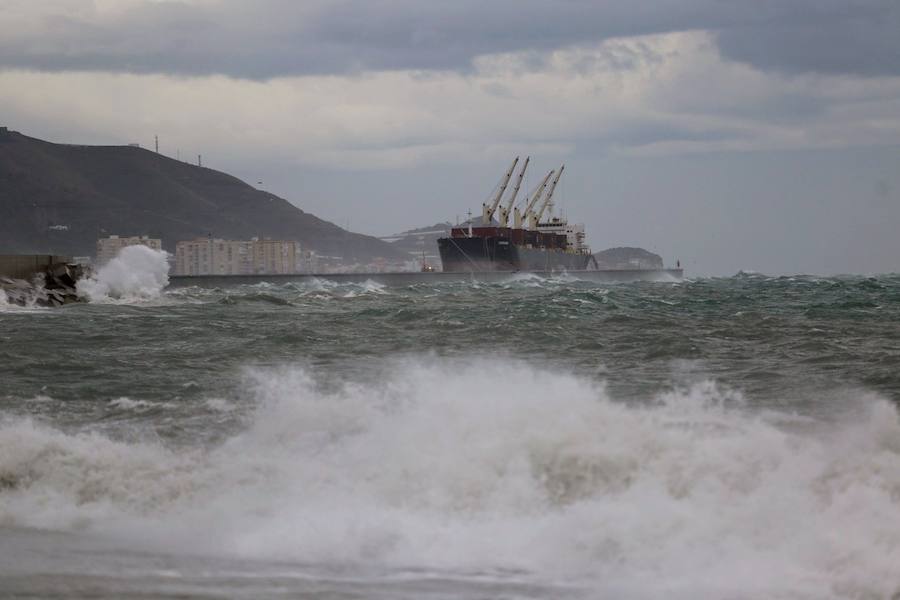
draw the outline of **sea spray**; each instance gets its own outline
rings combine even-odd
[[[0,312],[13,312],[24,313],[45,311],[48,301],[48,294],[44,286],[42,278],[36,278],[31,284],[24,281],[19,281],[7,291],[4,286],[0,286]]]
[[[7,420],[0,430],[0,522],[41,527],[86,527],[128,540],[128,544],[325,564],[356,562],[457,571],[498,572],[509,569],[580,581],[620,597],[888,597],[900,582],[900,523],[896,518],[900,493],[900,425],[895,407],[875,396],[846,400],[860,405],[851,419],[797,424],[791,414],[748,410],[739,393],[710,381],[660,392],[639,405],[613,400],[600,382],[507,359],[454,360],[434,358],[386,361],[378,379],[325,387],[312,370],[295,367],[250,370],[240,394],[256,402],[256,413],[245,429],[217,447],[174,452],[156,444],[118,442],[95,434],[68,434],[23,420]]]
[[[133,245],[121,249],[119,254],[90,277],[78,282],[78,293],[93,302],[143,300],[157,298],[168,283],[168,253],[159,251],[140,245]]]

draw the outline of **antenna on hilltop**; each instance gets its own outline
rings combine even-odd
[[[154,136],[155,140],[155,149],[156,153],[159,153],[159,146],[158,139],[158,135],[156,135]]]
[[[198,154],[198,167],[202,167],[202,155]]]

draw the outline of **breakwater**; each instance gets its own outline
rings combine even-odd
[[[56,255],[0,255],[0,301],[21,306],[59,306],[80,300],[77,290],[77,283],[85,275],[83,267],[72,262],[71,257]]]

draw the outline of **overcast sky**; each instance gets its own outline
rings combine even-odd
[[[359,232],[381,235],[456,218],[479,209],[514,155],[532,156],[529,185],[563,161],[567,169],[557,193],[570,220],[584,222],[593,248],[640,245],[701,275],[730,275],[742,269],[771,273],[898,272],[900,261],[900,1],[685,0],[675,1],[402,0],[330,1],[260,0],[0,0],[0,124],[51,141],[111,144],[138,142],[149,148],[158,134],[161,153],[204,162],[284,197],[308,211]]]

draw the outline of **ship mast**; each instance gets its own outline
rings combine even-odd
[[[517,177],[516,183],[513,189],[512,193],[505,206],[500,206],[499,221],[501,227],[508,227],[509,215],[522,183],[524,175],[530,161],[530,157],[527,156],[522,168]]]
[[[514,226],[517,230],[522,228],[523,220],[523,216],[530,214],[536,202],[540,199],[547,184],[551,177],[554,175],[555,171],[551,170],[545,177],[537,189],[532,196],[523,212],[520,212],[518,208],[514,208]]]
[[[563,164],[558,171],[551,184],[548,190],[547,195],[542,204],[540,209],[535,213],[528,214],[529,222],[529,229],[536,230],[544,213],[548,207],[552,207],[552,198],[557,185],[566,165]]]
[[[494,214],[507,187],[514,170],[520,158],[516,156],[511,165],[505,174],[498,191],[491,202],[490,207],[487,203],[483,203],[483,225],[490,225]]]

